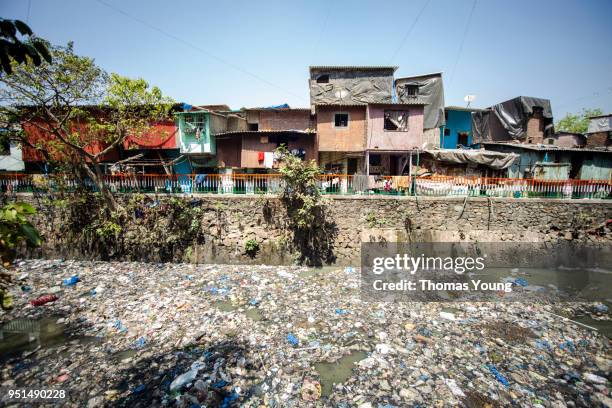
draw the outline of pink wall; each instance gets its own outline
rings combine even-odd
[[[368,120],[367,131],[367,148],[371,150],[408,150],[422,147],[423,143],[423,105],[404,105],[400,104],[386,105],[380,105],[369,105],[367,116]],[[384,130],[384,111],[387,110],[399,110],[408,112],[408,116],[409,126],[408,131],[388,131]]]

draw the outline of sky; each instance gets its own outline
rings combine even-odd
[[[26,21],[36,34],[59,46],[73,40],[76,53],[94,58],[97,64],[109,72],[143,78],[177,101],[193,104],[226,104],[235,109],[288,103],[293,107],[308,107],[308,67],[312,65],[397,65],[396,77],[443,71],[446,105],[465,106],[464,95],[477,95],[471,106],[484,107],[521,95],[549,98],[556,118],[587,108],[600,108],[606,113],[612,112],[612,0],[530,0],[390,0],[385,2],[355,0],[261,1],[73,0],[0,0],[0,16]]]

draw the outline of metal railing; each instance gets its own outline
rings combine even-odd
[[[349,175],[325,174],[319,176],[318,187],[323,194],[347,195],[410,195],[444,197],[453,196],[463,197],[470,196],[528,198],[532,197],[547,198],[612,198],[612,180],[549,180],[473,177],[431,176],[426,177]],[[105,181],[111,191],[119,193],[139,193],[234,194],[276,194],[283,189],[283,181],[280,174],[206,174],[172,175],[144,174],[146,175],[105,175]],[[73,191],[80,187],[95,192],[95,184],[88,180],[80,181],[61,174],[46,175],[30,174],[0,174],[0,192],[28,192]]]

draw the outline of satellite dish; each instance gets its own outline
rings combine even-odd
[[[469,107],[471,102],[472,102],[476,99],[476,95],[470,94],[466,95],[465,94],[464,101],[467,102],[467,107]]]

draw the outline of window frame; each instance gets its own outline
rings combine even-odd
[[[350,126],[350,121],[351,121],[349,112],[334,112],[333,117],[333,127],[336,129],[348,129]],[[336,115],[346,115],[347,117],[347,122],[346,126],[337,126],[336,123]]]
[[[411,115],[409,110],[395,109],[383,109],[383,132],[409,132],[410,130],[410,124],[409,120]],[[385,124],[386,126],[386,112],[402,112],[407,117],[408,121],[407,123],[408,127],[406,130],[402,130],[398,128],[394,129],[396,130],[390,129],[386,129]]]

